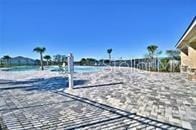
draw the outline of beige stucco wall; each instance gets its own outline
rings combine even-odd
[[[196,49],[192,48],[194,47],[189,46],[188,49],[188,56],[190,61],[189,62],[189,67],[192,69],[196,69]]]
[[[185,53],[181,51],[181,66],[189,66],[189,62],[190,62],[189,56],[185,54]]]
[[[194,19],[194,23],[193,21],[190,26],[189,25],[188,29],[180,40],[177,46],[177,48],[181,50],[181,72],[187,72],[192,75],[193,74],[195,74],[194,77],[196,80],[196,19]]]

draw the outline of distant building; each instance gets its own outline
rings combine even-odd
[[[181,72],[188,72],[189,74],[189,78],[192,79],[196,79],[196,18],[195,16],[191,23],[188,27],[187,29],[178,42],[176,46],[181,52]]]

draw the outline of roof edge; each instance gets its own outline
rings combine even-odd
[[[196,20],[196,16],[194,16],[191,22],[181,37],[176,44],[175,47],[178,47],[180,44],[179,43],[183,38],[191,27]]]

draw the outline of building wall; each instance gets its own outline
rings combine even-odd
[[[188,45],[188,52],[187,54],[182,51],[181,52],[181,71],[183,72],[190,71],[188,72],[192,71],[195,71],[196,69],[196,50],[195,43],[193,46],[191,43],[189,47]]]
[[[190,64],[189,67],[193,69],[196,69],[196,49],[192,48],[194,47],[189,46],[188,49],[188,56],[190,60]]]
[[[188,68],[190,60],[188,55],[187,55],[183,52],[181,50],[181,66],[187,66]]]

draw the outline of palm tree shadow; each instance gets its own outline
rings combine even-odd
[[[19,89],[24,89],[26,91],[39,90],[44,91],[57,90],[62,89],[66,89],[68,86],[68,78],[66,77],[52,77],[50,78],[39,78],[27,80],[22,81],[6,80],[0,80],[0,90],[4,90]],[[74,80],[74,85],[83,85],[89,80]]]
[[[39,78],[27,80],[22,81],[4,80],[0,80],[0,90],[4,90],[19,89],[25,89],[26,91],[39,90],[45,91],[54,90],[64,89],[68,88],[68,77],[52,77],[50,78]],[[87,88],[102,87],[110,86],[115,85],[123,84],[123,82],[110,83],[100,84],[84,86],[88,81],[89,80],[74,80],[74,86],[76,86],[72,89],[83,89]],[[1,87],[1,85],[4,86],[9,86],[7,87]]]
[[[72,89],[81,89],[90,88],[99,87],[103,87],[115,85],[123,84],[123,82],[114,82],[116,83],[111,83],[101,84],[91,85],[85,86],[81,86],[77,87],[77,86]]]
[[[55,93],[72,99],[80,103],[86,104],[88,106],[94,107],[101,110],[106,111],[110,113],[107,117],[101,116],[101,120],[99,117],[100,117],[98,111],[96,114],[96,111],[90,120],[88,119],[83,118],[83,121],[71,125],[71,127],[67,129],[77,129],[86,128],[91,129],[95,128],[112,129],[110,128],[117,129],[158,129],[163,130],[172,129],[187,130],[187,129],[177,126],[146,117],[133,113],[117,108],[110,106],[105,104],[99,103],[90,99],[82,97],[68,93],[65,93],[61,91],[57,91],[53,93]]]
[[[75,115],[78,120],[78,117],[82,118],[82,122],[74,122],[76,119],[70,114],[66,115],[71,118],[72,116],[74,121],[70,124],[66,122],[65,121],[65,126],[69,127],[69,129],[79,129],[83,128],[88,127],[92,129],[96,127],[103,127],[106,129],[110,129],[113,127],[117,129],[123,128],[130,129],[137,129],[138,127],[142,129],[151,128],[156,129],[183,129],[183,128],[166,123],[146,117],[138,115],[135,113],[128,112],[111,106],[94,101],[90,99],[67,93],[64,92],[60,89],[64,89],[69,86],[68,85],[68,81],[67,77],[51,77],[53,78],[39,79],[41,78],[35,79],[33,79],[25,81],[20,81],[0,80],[0,90],[15,89],[21,89],[25,91],[34,91],[32,90],[41,91],[49,91],[58,94],[67,98],[71,99],[73,99],[68,101],[55,103],[45,104],[45,107],[46,106],[60,104],[66,104],[68,107],[70,102],[71,103],[75,102],[75,104],[80,104],[77,106],[82,106],[82,104],[86,107],[91,107],[91,111],[95,112],[88,118],[84,116],[89,114],[90,113],[86,112],[82,115],[78,113],[78,114]],[[88,86],[82,88],[99,87],[117,84],[123,84],[120,82],[118,83],[104,84],[100,85]],[[12,110],[41,107],[44,106],[43,104],[38,104],[34,106],[29,106],[22,108],[15,108]],[[74,84],[77,85],[81,85],[85,84],[88,80],[75,80]],[[110,114],[107,115],[102,115],[98,112],[101,110],[106,112]],[[6,83],[9,87],[5,88],[1,88],[1,84],[3,87]],[[117,125],[115,127],[115,124],[119,124]],[[74,106],[73,108],[70,109],[74,109]]]

